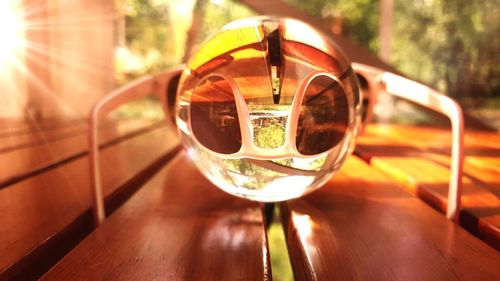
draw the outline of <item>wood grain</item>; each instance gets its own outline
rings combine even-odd
[[[84,156],[87,149],[87,136],[86,130],[82,133],[49,141],[36,141],[39,137],[32,135],[28,136],[36,143],[32,145],[23,146],[0,153],[0,163],[9,163],[0,165],[0,188],[6,187],[28,176],[33,176],[33,172],[38,172],[56,165],[61,162]],[[123,120],[111,126],[104,126],[102,133],[102,143],[111,142],[120,138],[125,138],[129,135],[134,135],[145,130],[149,130],[161,126],[160,122],[143,121]]]
[[[89,180],[88,161],[87,157],[82,157],[76,160],[63,164],[41,174],[0,190],[0,248],[0,280],[28,271],[38,263],[44,263],[43,259],[33,260],[32,264],[24,263],[26,267],[19,269],[16,265],[24,259],[32,259],[31,254],[44,245],[47,241],[51,243],[50,239],[68,227],[81,215],[89,210],[91,204]],[[140,135],[115,144],[103,150],[101,156],[102,166],[107,171],[103,175],[103,184],[106,195],[110,195],[120,186],[159,157],[178,145],[177,134],[166,131],[165,126]]]
[[[49,130],[42,127],[35,126],[29,131],[22,133],[16,133],[0,135],[0,153],[4,153],[9,151],[42,144],[47,144],[67,138],[86,134],[88,125],[86,120],[80,120],[80,123],[61,124],[60,127],[49,127]],[[121,121],[122,125],[130,121],[130,124],[137,123],[137,120],[120,120],[110,119],[102,126],[102,130],[115,128],[115,130]],[[143,126],[148,125],[142,120],[140,121],[144,122]]]
[[[100,227],[88,237],[42,278],[42,280],[235,280],[270,280],[269,259],[267,255],[267,245],[262,212],[259,204],[234,197],[224,193],[214,186],[195,169],[183,152],[150,181]]]
[[[58,130],[61,128],[76,126],[86,122],[86,118],[48,118],[41,120],[29,120],[22,118],[0,118],[0,138],[16,135],[30,134],[34,132],[38,129],[45,131]]]
[[[338,174],[325,187],[303,198],[282,204],[283,218],[288,243],[296,280],[500,280],[500,254],[423,203],[392,183],[392,179],[382,174],[358,159],[351,157]]]
[[[442,212],[446,212],[450,159],[449,154],[450,140],[450,133],[443,129],[408,126],[386,125],[378,125],[372,124],[367,127],[364,134],[359,138],[357,151],[360,156],[368,161],[375,167],[394,178],[411,192]],[[462,204],[463,209],[461,213],[460,222],[465,228],[488,243],[496,249],[500,251],[500,221],[497,217],[500,213],[500,155],[500,135],[492,132],[468,131],[465,136],[465,155]]]

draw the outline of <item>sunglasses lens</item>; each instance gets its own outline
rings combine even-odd
[[[348,104],[346,95],[341,85],[333,79],[323,74],[312,79],[310,83],[306,89],[300,110],[296,136],[296,145],[298,152],[304,155],[315,155],[326,151],[336,146],[343,138],[348,125]]]
[[[242,140],[236,104],[232,89],[228,81],[219,76],[212,76],[202,81],[192,92],[190,113],[191,127],[194,135],[198,142],[207,148],[215,152],[223,154],[232,154],[238,152],[241,147]]]

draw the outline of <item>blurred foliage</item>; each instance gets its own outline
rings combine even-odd
[[[195,0],[115,0],[115,7],[117,15],[116,25],[117,35],[115,57],[116,78],[117,84],[121,85],[137,77],[147,74],[155,73],[166,69],[170,66],[181,63],[186,47],[187,34],[190,27]],[[200,0],[204,1],[201,26],[194,42],[195,45],[205,40],[209,35],[214,33],[227,23],[236,19],[256,15],[252,11],[239,3],[227,0]],[[124,20],[124,29],[119,28]]]
[[[311,15],[319,18],[323,18],[331,16],[341,18],[346,23],[345,32],[351,39],[361,45],[369,48],[374,52],[378,51],[378,34],[379,12],[379,0],[310,0],[306,1],[296,0],[284,0],[286,1]]]
[[[437,0],[411,1],[395,0],[393,45],[391,63],[404,73],[413,78],[427,83],[455,98],[464,101],[471,98],[476,101],[468,105],[480,105],[483,98],[500,97],[500,20],[500,6],[498,0]],[[344,19],[347,26],[347,33],[354,41],[376,52],[378,48],[379,8],[380,0],[313,0],[309,1],[285,0],[314,16],[323,17],[333,12]]]
[[[212,0],[207,3],[203,17],[202,24],[201,28],[196,41],[198,44],[204,41],[211,35],[215,33],[221,29],[224,25],[232,21],[239,19],[257,15],[252,10],[241,4],[234,1],[228,0]]]
[[[156,73],[180,62],[184,51],[186,34],[191,22],[191,12],[194,1],[172,0],[115,0],[117,35],[115,57],[116,78],[119,85],[137,77],[147,74]],[[124,28],[119,27],[124,24]]]
[[[445,0],[400,2],[396,0],[395,13],[395,28],[393,52],[393,63],[401,70],[409,75],[433,85],[452,96],[459,99],[467,97],[482,98],[500,96],[500,20],[500,6],[498,0]]]

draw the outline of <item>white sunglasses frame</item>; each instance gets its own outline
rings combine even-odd
[[[195,86],[196,87],[211,77],[220,77],[229,83],[235,101],[242,141],[240,149],[236,152],[231,154],[218,153],[204,146],[197,138],[192,128],[191,117],[191,107],[189,106],[187,121],[187,126],[190,133],[197,145],[210,152],[211,154],[228,159],[251,158],[261,160],[275,160],[294,157],[307,158],[314,158],[325,154],[336,148],[339,144],[343,142],[347,133],[347,129],[344,133],[341,141],[327,150],[318,154],[310,155],[301,154],[297,149],[296,144],[296,135],[301,106],[305,95],[305,91],[315,77],[325,76],[338,83],[348,101],[347,93],[338,77],[330,73],[323,70],[316,70],[305,76],[300,83],[295,93],[285,126],[285,139],[284,144],[279,147],[270,149],[257,147],[253,141],[253,128],[248,107],[236,83],[233,78],[222,73],[215,72],[200,79]],[[349,115],[354,114],[349,109]]]
[[[358,63],[351,63],[355,72],[365,77],[369,85],[369,97],[370,103],[368,107],[369,111],[366,122],[370,121],[373,106],[376,102],[376,92],[385,92],[391,95],[411,101],[446,116],[450,121],[452,138],[451,149],[450,176],[448,192],[448,202],[446,215],[448,219],[458,222],[460,213],[461,204],[462,182],[464,155],[464,123],[462,110],[460,106],[457,102],[450,98],[429,87],[396,74],[374,67]]]
[[[431,88],[419,83],[381,69],[358,63],[352,63],[353,71],[366,77],[369,84],[371,104],[376,102],[375,92],[384,91],[392,95],[415,102],[425,107],[444,114],[450,119],[452,127],[452,147],[448,196],[447,218],[457,222],[460,214],[464,155],[463,149],[464,143],[464,124],[462,111],[460,105],[447,96],[443,95]],[[167,126],[173,130],[177,130],[176,125],[170,122],[169,111],[165,94],[165,89],[171,82],[172,78],[181,73],[185,66],[181,65],[157,75],[150,75],[142,77],[114,90],[97,102],[89,116],[88,145],[90,174],[94,221],[96,226],[100,225],[105,219],[104,197],[100,172],[99,149],[99,133],[98,128],[100,121],[106,117],[109,113],[120,105],[153,93],[160,97],[165,113]],[[258,160],[253,160],[258,164],[273,170],[306,175],[316,175],[323,171],[305,171],[280,165],[272,161]],[[373,108],[372,104],[368,109]]]

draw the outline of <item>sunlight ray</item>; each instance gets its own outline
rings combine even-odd
[[[111,71],[113,71],[112,67],[101,60],[93,59],[88,56],[82,56],[75,51],[67,51],[63,49],[54,48],[53,46],[47,46],[43,44],[28,41],[26,44],[26,48],[30,51],[32,51],[42,55],[48,55],[51,59],[59,61],[66,64],[76,64],[73,66],[81,67],[86,66],[90,72],[95,72],[96,67],[103,68],[101,67],[107,68]]]
[[[70,112],[75,109],[70,106],[63,100],[54,95],[52,91],[45,82],[42,81],[27,68],[25,64],[22,63],[15,59],[11,60],[11,64],[19,71],[26,76],[28,83],[33,83],[36,87],[39,93],[53,100],[57,103],[59,107]],[[26,59],[38,64],[43,67],[47,67],[46,65],[42,65],[40,62],[29,57],[26,57]]]
[[[94,24],[105,21],[114,20],[114,14],[104,15],[93,15],[93,16],[85,14],[79,14],[80,17],[57,17],[46,19],[38,19],[30,21],[26,23],[26,28],[33,30],[43,29],[60,30],[69,30],[73,29],[82,30],[91,30],[100,29],[99,25]],[[94,25],[88,25],[93,23]]]

